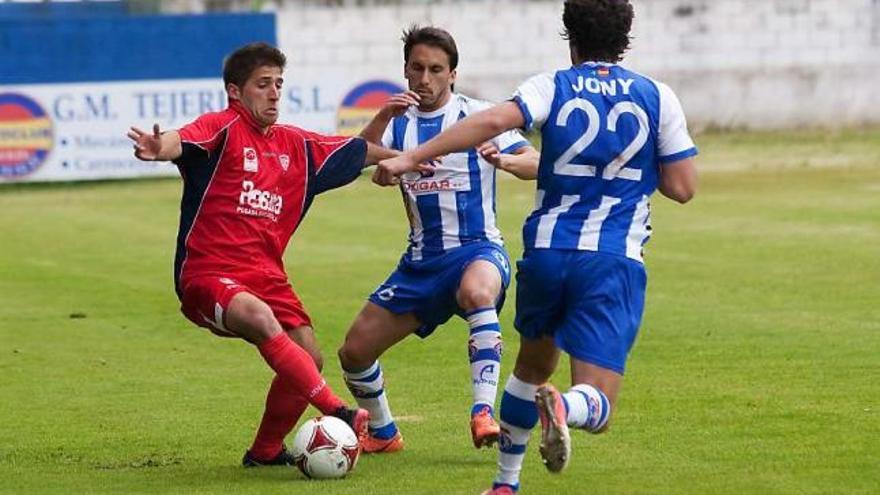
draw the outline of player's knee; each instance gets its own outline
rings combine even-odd
[[[492,288],[482,286],[478,287],[463,288],[459,291],[458,298],[458,303],[465,311],[471,311],[480,308],[490,307],[494,306],[498,295]]]
[[[229,313],[228,322],[234,325],[231,330],[250,341],[258,343],[272,337],[282,330],[280,325],[268,307],[263,306],[256,304],[247,304],[236,308],[234,313]]]
[[[272,314],[266,311],[253,311],[248,316],[246,320],[253,330],[254,330],[264,337],[270,337],[277,333],[280,328],[279,324]]]
[[[357,370],[367,367],[375,361],[376,357],[369,352],[367,346],[361,343],[359,337],[348,335],[343,344],[338,351],[339,361],[343,368],[350,371]]]

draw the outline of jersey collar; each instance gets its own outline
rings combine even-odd
[[[595,66],[610,67],[616,65],[615,63],[603,62],[589,61],[585,61],[578,64],[576,65],[581,66],[582,66],[597,67]]]
[[[239,100],[230,98],[228,101],[228,105],[229,109],[235,112],[241,119],[245,123],[259,133],[262,134],[262,130],[261,126],[254,118],[250,112]],[[270,136],[275,126],[271,125],[264,136]]]
[[[415,106],[415,113],[419,118],[428,119],[437,117],[446,113],[451,107],[454,103],[458,96],[456,93],[450,92],[450,97],[448,101],[441,107],[435,110],[428,112],[423,112],[419,110]]]

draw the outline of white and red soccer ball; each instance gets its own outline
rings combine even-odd
[[[348,474],[356,465],[360,452],[357,436],[347,423],[338,418],[329,415],[311,419],[302,424],[294,437],[292,450],[297,466],[303,474],[309,478],[318,479],[331,479],[342,478]]]

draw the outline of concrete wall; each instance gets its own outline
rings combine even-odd
[[[633,0],[636,10],[633,47],[623,64],[669,83],[679,94],[693,126],[772,128],[810,126],[833,127],[880,123],[880,0]],[[560,39],[562,2],[553,1],[487,0],[435,4],[356,7],[327,7],[284,4],[277,8],[279,44],[291,60],[289,78],[298,74],[319,77],[321,73],[354,80],[378,77],[402,81],[402,45],[399,40],[401,30],[411,22],[431,23],[448,29],[456,38],[461,54],[458,90],[487,99],[505,99],[522,79],[539,72],[569,65],[566,42]]]

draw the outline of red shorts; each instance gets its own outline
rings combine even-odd
[[[286,277],[281,276],[275,277],[263,273],[256,276],[199,276],[189,277],[182,283],[181,311],[188,319],[197,325],[208,329],[221,336],[236,336],[226,326],[225,316],[230,300],[240,292],[248,292],[266,303],[272,310],[276,318],[284,329],[291,329],[303,326],[311,326],[311,321],[301,302],[294,292]]]

